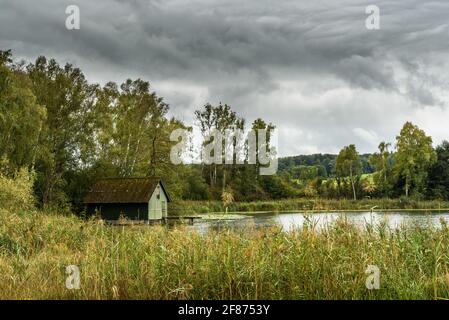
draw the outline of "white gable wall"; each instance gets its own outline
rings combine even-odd
[[[149,207],[148,205],[149,210],[148,217],[149,220],[159,220],[167,216],[167,204],[168,200],[163,188],[162,188],[160,184],[158,184],[153,193],[149,201]],[[159,200],[157,196],[158,192],[158,188],[159,190]]]

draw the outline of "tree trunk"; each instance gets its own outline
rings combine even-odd
[[[337,199],[340,200],[341,190],[341,180],[339,176],[337,176]]]
[[[226,172],[224,168],[223,169],[223,180],[222,191],[224,192],[226,188]]]
[[[127,165],[128,161],[128,157],[130,148],[131,138],[131,133],[128,133],[128,138],[127,143],[126,150],[125,154],[124,159],[121,165],[122,165],[121,172],[122,170],[121,174],[122,176],[126,176],[128,170]]]
[[[150,176],[155,176],[156,172],[156,164],[157,166],[156,159],[157,154],[156,149],[156,144],[157,136],[155,135],[152,140],[152,153],[151,157],[150,164],[149,172]]]
[[[213,172],[211,167],[209,165],[209,176],[210,186],[212,187],[214,186],[213,179]]]
[[[406,193],[406,197],[410,196],[409,195],[409,179],[407,175],[406,179],[405,188]]]
[[[134,151],[134,156],[131,167],[131,175],[133,174],[135,166],[137,161],[137,157],[139,156],[139,152],[141,137],[142,137],[141,132],[143,123],[142,122],[139,124],[138,135],[138,139],[136,144],[135,153]]]
[[[352,172],[352,166],[350,169],[350,178],[353,191],[354,200],[357,200],[356,194],[355,185]]]
[[[213,175],[214,179],[214,185],[216,185],[217,179],[217,166],[218,165],[214,164],[214,171]]]

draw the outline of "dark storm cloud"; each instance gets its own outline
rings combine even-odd
[[[364,151],[375,148],[375,139],[392,139],[402,123],[416,116],[416,110],[434,106],[443,107],[447,104],[447,76],[449,45],[449,3],[445,1],[389,0],[367,1],[344,0],[340,1],[279,1],[257,0],[247,1],[225,0],[183,1],[179,0],[159,1],[112,1],[0,0],[0,47],[13,49],[16,55],[31,61],[41,54],[55,57],[61,62],[69,61],[78,64],[92,80],[103,82],[109,80],[122,81],[128,77],[140,77],[150,80],[153,86],[171,104],[171,112],[189,121],[194,109],[209,101],[229,103],[247,118],[263,117],[277,124],[284,147],[283,155],[298,152],[330,151],[356,141]],[[65,7],[71,4],[79,5],[81,12],[81,30],[69,31],[65,28]],[[370,31],[365,28],[365,7],[370,4],[378,5],[381,11],[381,30]],[[286,143],[288,137],[295,137],[296,144]],[[395,113],[386,121],[384,115],[387,111]]]

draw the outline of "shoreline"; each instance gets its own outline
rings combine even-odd
[[[245,202],[235,202],[228,206],[227,214],[250,214],[273,213],[312,213],[335,212],[425,212],[436,212],[449,211],[449,202],[445,201],[430,200],[422,201],[407,199],[377,199],[347,200],[307,199],[300,198],[296,199],[290,199],[259,201]],[[169,211],[173,215],[180,216],[192,214],[225,214],[225,209],[220,201],[200,201],[180,200],[170,204]]]
[[[346,210],[342,209],[334,210],[329,210],[286,210],[258,211],[228,211],[227,213],[219,212],[211,212],[198,214],[201,215],[209,214],[212,215],[232,215],[236,214],[239,215],[252,215],[274,213],[282,214],[283,213],[302,213],[306,214],[327,213],[357,213],[370,212],[370,210],[362,209],[348,209]],[[412,212],[425,212],[434,213],[449,212],[449,208],[425,209],[407,209],[389,208],[391,209],[377,210],[373,210],[372,213],[393,213],[397,212],[401,213]]]

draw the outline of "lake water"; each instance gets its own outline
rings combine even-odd
[[[386,213],[374,212],[364,212],[336,213],[329,212],[325,213],[315,213],[306,215],[303,213],[269,213],[245,214],[246,218],[240,219],[218,220],[201,220],[188,227],[201,232],[206,232],[210,230],[217,230],[230,228],[233,229],[243,229],[254,226],[259,227],[280,226],[283,230],[288,231],[295,228],[301,228],[306,223],[314,225],[317,230],[333,223],[339,218],[345,218],[349,222],[358,227],[363,227],[367,224],[376,224],[385,223],[390,227],[394,229],[403,226],[409,226],[418,225],[424,227],[435,226],[440,228],[442,219],[449,224],[449,212],[430,213],[418,212],[390,212]]]

